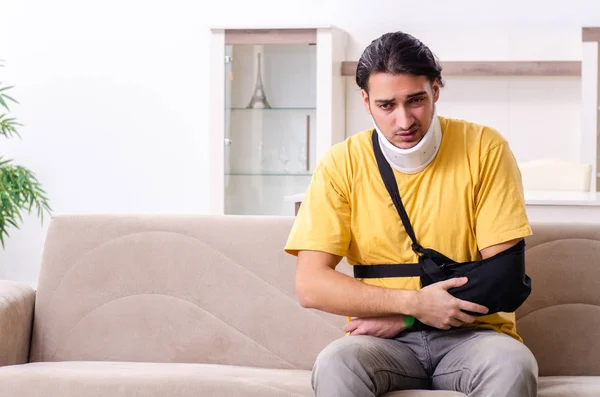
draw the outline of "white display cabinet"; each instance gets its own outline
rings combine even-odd
[[[252,29],[228,28],[211,30],[211,66],[210,167],[211,177],[210,194],[211,212],[217,214],[256,215],[291,215],[294,205],[284,200],[287,195],[306,190],[317,162],[330,147],[345,138],[345,110],[344,87],[341,69],[345,51],[345,35],[335,27],[303,27],[291,29]]]

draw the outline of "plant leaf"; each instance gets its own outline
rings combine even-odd
[[[0,167],[5,166],[3,165],[8,164],[12,162],[14,160],[9,159],[7,160],[2,160],[2,157],[0,157]]]
[[[2,94],[3,97],[15,103],[19,104],[19,102],[10,96],[6,95],[7,94]]]
[[[20,229],[20,228],[16,222],[11,218],[7,218],[6,221],[12,225],[14,227],[18,229]]]
[[[1,94],[0,97],[0,105],[1,105],[6,109],[9,111],[10,111],[10,109],[3,98]]]

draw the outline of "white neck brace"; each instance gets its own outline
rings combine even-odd
[[[381,132],[373,119],[373,124],[378,135],[380,146],[384,156],[390,165],[398,171],[408,174],[415,174],[421,171],[435,159],[441,145],[442,133],[440,123],[435,110],[428,130],[418,144],[409,149],[401,149],[393,145]]]

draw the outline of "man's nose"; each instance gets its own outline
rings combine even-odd
[[[397,128],[401,130],[406,131],[410,130],[413,125],[415,120],[410,113],[407,112],[404,108],[399,106],[396,110],[395,124]]]

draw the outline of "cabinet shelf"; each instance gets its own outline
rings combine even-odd
[[[299,176],[312,176],[312,172],[292,172],[288,173],[278,172],[257,172],[253,173],[235,172],[230,173],[226,173],[225,175],[230,176],[253,176],[272,177],[276,176],[278,177],[282,176],[286,177]]]
[[[582,65],[581,61],[447,61],[442,63],[442,76],[489,76],[493,77],[506,76],[581,76]],[[342,76],[354,76],[356,72],[357,62],[342,62]]]
[[[237,111],[254,112],[261,112],[265,111],[267,112],[288,111],[315,111],[317,108],[303,107],[287,107],[269,108],[265,109],[257,108],[249,108],[234,107],[224,109],[226,110],[233,111],[239,112]]]

